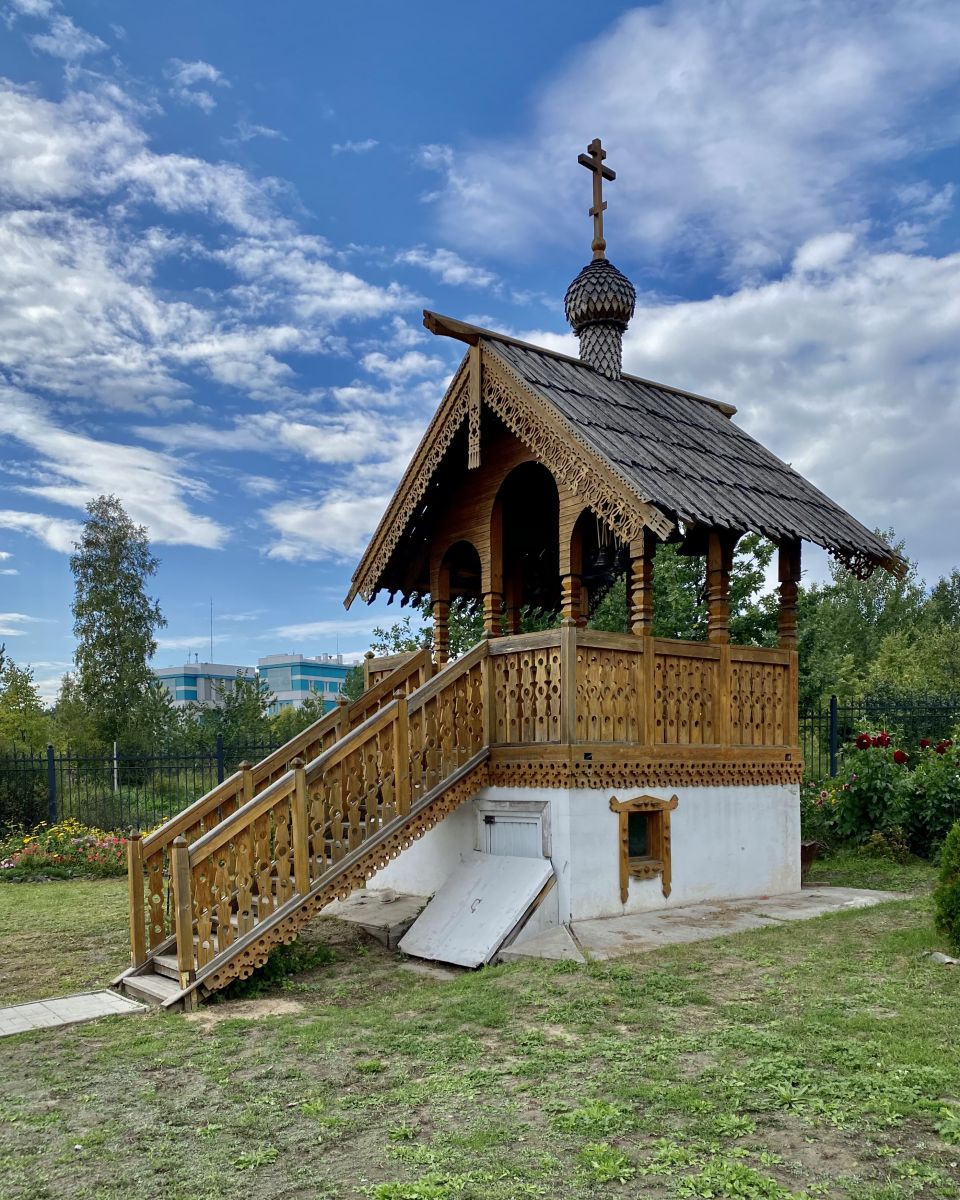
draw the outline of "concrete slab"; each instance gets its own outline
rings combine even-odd
[[[635,915],[574,922],[570,928],[559,926],[531,938],[518,941],[500,953],[503,961],[531,958],[607,959],[651,951],[667,945],[689,943],[765,927],[778,926],[785,922],[811,919],[829,913],[870,907],[883,902],[911,899],[907,894],[862,889],[817,887],[783,895],[667,908]]]
[[[552,960],[568,960],[582,963],[586,961],[567,926],[557,925],[529,937],[522,937],[500,951],[499,960],[506,962],[537,958]]]
[[[354,893],[345,901],[334,901],[323,910],[321,917],[330,917],[360,926],[390,949],[396,949],[399,942],[425,907],[430,897],[404,893],[399,893],[389,889],[375,889],[365,888]]]
[[[129,1015],[146,1011],[144,1006],[115,992],[104,990],[7,1007],[0,1010],[0,1037],[46,1028],[54,1028],[93,1020],[104,1016]]]

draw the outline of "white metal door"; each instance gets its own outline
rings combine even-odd
[[[489,854],[513,857],[538,858],[543,857],[541,820],[538,816],[508,813],[487,813],[483,817],[482,851]]]

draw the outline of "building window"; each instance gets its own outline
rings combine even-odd
[[[630,878],[649,879],[660,876],[663,896],[669,897],[672,884],[670,814],[679,804],[675,794],[668,801],[647,795],[623,802],[611,797],[610,809],[619,816],[619,867],[621,902],[625,903],[628,896]]]

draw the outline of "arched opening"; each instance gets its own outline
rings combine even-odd
[[[507,633],[519,630],[520,611],[525,607],[551,613],[559,612],[561,599],[559,567],[559,499],[557,486],[551,472],[540,463],[528,462],[515,467],[503,482],[497,495],[494,529],[499,524],[502,540],[502,570],[507,613]]]
[[[628,573],[630,565],[629,547],[618,538],[607,522],[585,508],[576,521],[571,535],[570,558],[571,570],[570,595],[567,603],[568,613],[579,625],[584,625],[619,579]],[[621,625],[626,628],[625,620]]]
[[[459,540],[448,547],[437,568],[432,599],[432,611],[434,623],[434,653],[438,663],[445,663],[452,654],[456,657],[479,639],[482,633],[482,615],[481,602],[482,568],[480,554],[474,545],[466,540]]]
[[[481,595],[481,561],[479,553],[472,543],[466,540],[461,540],[456,542],[447,549],[441,562],[441,571],[446,572],[449,601],[462,600],[479,602]]]

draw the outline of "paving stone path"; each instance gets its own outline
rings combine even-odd
[[[145,1012],[147,1007],[139,1003],[110,990],[104,990],[0,1008],[0,1037],[41,1029],[58,1027],[90,1021],[104,1016],[119,1015],[129,1015]]]

